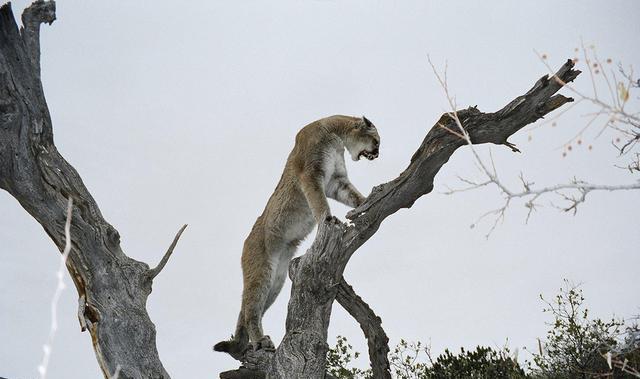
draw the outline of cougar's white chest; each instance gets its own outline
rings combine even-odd
[[[323,167],[324,175],[324,185],[326,191],[330,185],[331,181],[336,175],[345,170],[344,165],[344,149],[332,149],[327,151],[324,157]]]

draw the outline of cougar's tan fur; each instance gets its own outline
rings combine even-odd
[[[301,129],[296,136],[295,145],[288,158],[282,175],[262,214],[257,219],[249,235],[245,241],[241,260],[244,284],[241,308],[235,334],[231,340],[218,343],[213,347],[217,351],[225,351],[237,358],[242,356],[250,341],[254,348],[274,349],[273,344],[268,336],[264,335],[262,328],[262,316],[280,292],[285,280],[289,264],[299,243],[311,232],[316,224],[332,216],[326,197],[331,198],[353,208],[361,204],[364,198],[348,179],[344,158],[345,147],[354,161],[364,156],[370,160],[377,158],[380,140],[375,126],[364,117],[360,118],[337,115],[315,121]]]

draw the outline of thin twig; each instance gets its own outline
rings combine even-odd
[[[482,214],[471,226],[473,228],[481,221],[488,216],[494,215],[495,217],[489,231],[486,236],[488,238],[500,222],[505,219],[506,212],[513,199],[520,198],[526,199],[524,204],[528,209],[525,223],[528,222],[532,213],[538,204],[534,202],[546,194],[557,194],[570,204],[559,208],[566,212],[572,211],[575,215],[579,204],[585,202],[587,194],[593,191],[607,191],[636,190],[640,189],[640,181],[635,183],[615,185],[607,185],[593,184],[575,179],[569,183],[539,188],[534,188],[533,184],[525,181],[522,172],[519,176],[524,188],[520,191],[514,191],[510,189],[500,180],[490,151],[490,168],[479,155],[457,114],[455,100],[450,94],[447,83],[446,68],[441,76],[428,56],[428,61],[433,71],[435,76],[443,90],[451,109],[447,114],[455,121],[459,131],[451,130],[443,125],[437,124],[452,134],[464,140],[471,150],[476,164],[479,169],[487,179],[483,181],[474,181],[462,178],[458,179],[469,186],[458,189],[452,189],[448,186],[445,194],[450,194],[467,191],[494,184],[504,196],[504,204],[500,207]],[[608,113],[611,118],[613,114],[624,114],[626,118],[628,115],[619,108],[610,107],[606,109],[602,109],[595,114],[586,127],[582,129],[574,139],[581,135],[583,131],[589,127],[598,116]],[[597,103],[601,101],[596,98],[588,98],[575,91],[584,100],[589,100]],[[519,151],[512,144],[504,143],[514,151]],[[552,74],[563,85],[568,85]],[[573,193],[566,194],[562,191],[573,191]],[[595,87],[593,92],[597,94]],[[623,148],[629,147],[626,144]]]

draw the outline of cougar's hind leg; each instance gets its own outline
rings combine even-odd
[[[288,268],[291,260],[296,250],[295,244],[287,243],[282,247],[277,256],[274,256],[275,263],[274,274],[274,278],[265,304],[264,313],[273,304],[281,291],[288,275]]]
[[[249,338],[244,320],[244,313],[242,309],[241,310],[238,319],[235,334],[233,340],[246,347],[249,341]]]
[[[250,341],[255,344],[262,339],[263,335],[262,322],[262,317],[269,289],[268,282],[254,285],[248,287],[243,295],[244,311],[244,321]]]
[[[244,319],[244,325],[250,341],[255,349],[263,347],[270,348],[272,345],[269,338],[264,335],[262,327],[262,317],[269,292],[273,281],[274,269],[271,259],[264,246],[264,240],[259,240],[255,241],[250,236],[245,243],[242,262],[243,269],[244,285],[242,303],[242,307]]]

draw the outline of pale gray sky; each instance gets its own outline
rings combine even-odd
[[[242,243],[277,182],[297,130],[309,122],[331,114],[367,115],[378,127],[382,140],[380,160],[348,163],[352,181],[364,192],[404,170],[414,150],[448,105],[427,63],[427,53],[441,68],[448,60],[450,87],[461,107],[477,104],[482,111],[494,111],[530,88],[546,70],[532,49],[547,53],[554,68],[573,56],[581,37],[597,45],[600,57],[639,64],[639,1],[432,2],[422,1],[284,1],[278,2],[58,1],[57,22],[42,29],[42,78],[53,120],[56,146],[80,173],[107,220],[120,231],[124,252],[151,265],[157,262],[182,223],[190,224],[169,264],[155,282],[148,309],[157,327],[159,353],[173,378],[211,378],[238,365],[229,357],[211,351],[211,345],[233,333],[241,289],[240,256]],[[431,341],[434,352],[483,345],[535,346],[535,338],[544,336],[547,318],[537,295],[554,296],[564,277],[583,284],[588,304],[597,316],[639,314],[638,193],[592,194],[574,218],[545,205],[525,226],[526,208],[516,203],[488,241],[484,237],[490,225],[468,228],[480,214],[502,205],[498,191],[489,188],[452,196],[441,195],[446,185],[460,185],[455,176],[479,177],[468,149],[459,150],[436,178],[436,191],[385,221],[378,233],[357,252],[347,268],[346,278],[380,316],[393,345],[400,339]],[[57,250],[37,223],[6,192],[0,192],[0,375],[12,379],[35,379],[50,321],[49,304],[56,284]],[[540,185],[578,178],[600,183],[633,181],[633,177],[611,167],[617,160],[608,134],[594,140],[595,130],[584,136],[595,150],[576,149],[563,160],[559,147],[585,124],[587,107],[563,116],[556,128],[544,127],[531,135],[521,131],[512,139],[524,153],[518,155],[503,147],[491,147],[498,168],[507,182],[516,185],[519,171]],[[76,315],[77,295],[68,277],[59,308],[60,329],[54,343],[49,378],[100,378],[89,335],[80,331]],[[366,346],[358,326],[336,304],[330,328],[330,345],[340,333],[363,353]],[[265,331],[278,343],[283,334],[289,284],[265,317]],[[588,75],[581,75],[576,86],[589,90]],[[28,1],[14,1],[14,11],[19,15]],[[343,219],[346,209],[332,202],[333,211]]]

